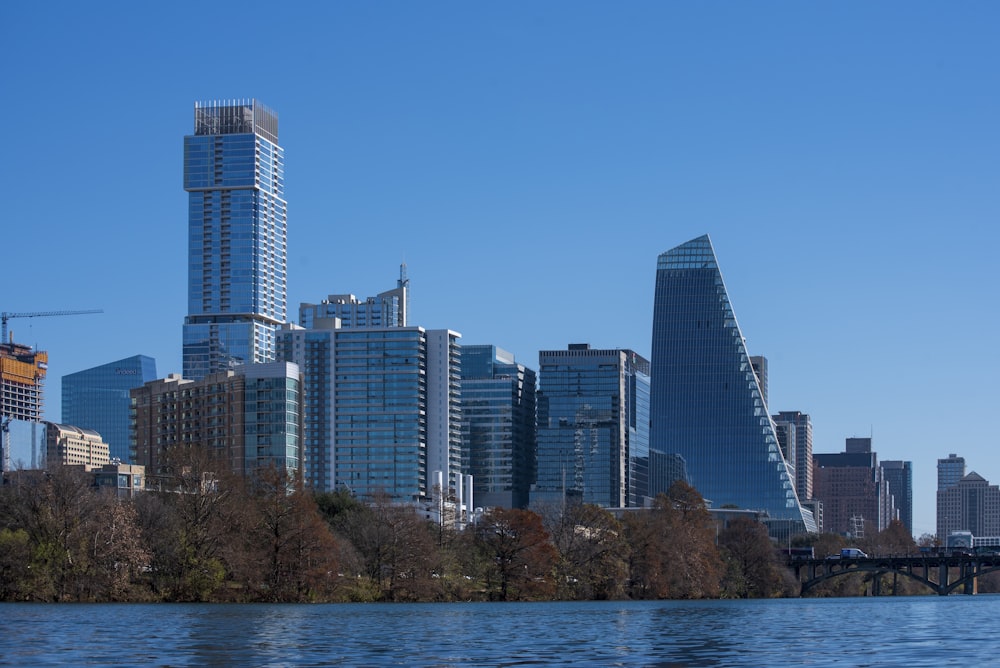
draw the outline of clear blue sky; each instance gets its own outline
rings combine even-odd
[[[181,324],[186,310],[186,194],[182,188],[182,140],[192,129],[194,100],[256,97],[279,114],[289,212],[289,315],[300,303],[347,291],[363,297],[394,287],[401,261],[410,268],[412,324],[460,331],[465,343],[494,343],[536,369],[538,351],[582,342],[649,353],[656,255],[705,232],[711,235],[749,350],[769,357],[771,410],[803,410],[814,418],[816,452],[842,452],[845,437],[873,435],[879,458],[914,461],[915,533],[935,531],[936,459],[954,451],[991,482],[1000,482],[1000,445],[993,419],[1000,407],[997,298],[998,186],[1000,179],[1000,6],[992,2],[574,2],[4,3],[0,10],[4,145],[0,182],[4,205],[2,311],[103,308],[103,315],[10,320],[17,341],[49,350],[48,419],[60,418],[60,376],[138,353],[156,357],[159,375],[180,371]]]

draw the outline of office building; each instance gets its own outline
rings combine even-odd
[[[888,483],[889,491],[893,498],[896,511],[898,518],[910,534],[913,535],[912,504],[912,462],[899,460],[886,460],[881,463],[884,479]]]
[[[42,421],[44,408],[44,384],[48,363],[48,354],[43,351],[37,351],[29,346],[11,342],[0,343],[0,419],[7,419],[37,422]]]
[[[758,378],[736,319],[710,239],[706,234],[659,255],[657,264],[651,352],[651,448],[662,453],[677,453],[684,458],[690,483],[715,507],[729,506],[766,512],[774,536],[778,525],[781,532],[815,531],[814,518],[798,501],[791,465],[783,457]]]
[[[795,480],[796,494],[802,505],[813,498],[813,430],[810,416],[799,411],[781,411],[772,417],[777,428],[783,428],[789,435],[791,442],[788,447],[788,451],[782,450],[787,460],[793,467]]]
[[[536,372],[515,361],[514,355],[493,345],[462,345],[461,350],[461,396],[462,470],[473,477],[475,503],[482,507],[524,508],[528,506],[530,488],[535,479],[536,437]]]
[[[86,470],[110,464],[109,446],[96,431],[80,428],[75,426],[46,422],[46,468],[51,469],[57,466],[78,465],[84,466]]]
[[[610,507],[642,506],[649,495],[649,362],[635,352],[623,349],[591,349],[589,344],[570,344],[566,350],[539,351],[539,388],[537,398],[537,479],[530,495],[530,505],[540,507],[575,501]]]
[[[445,487],[456,492],[462,487],[461,451],[459,334],[450,330],[426,330],[420,327],[344,327],[339,316],[313,318],[311,330],[288,324],[279,331],[278,359],[297,362],[302,372],[304,393],[304,481],[318,491],[345,489],[360,498],[370,499],[382,494],[402,503],[428,498],[439,470]]]
[[[768,362],[766,357],[762,356],[750,356],[750,360],[751,366],[756,376],[761,395],[762,400],[767,407],[768,403]],[[790,464],[795,460],[789,460]]]
[[[259,470],[271,468],[292,471],[299,469],[301,426],[301,387],[298,366],[274,361],[273,363],[240,366],[236,370],[211,374],[200,380],[185,379],[175,374],[147,383],[130,391],[132,405],[131,432],[132,461],[145,468],[147,476],[159,476],[167,472],[169,451],[174,447],[199,448],[237,474],[250,476]]]
[[[130,390],[157,378],[155,360],[149,356],[137,355],[70,374],[62,376],[62,423],[96,431],[109,446],[111,459],[130,464],[129,435]]]
[[[287,209],[284,197],[284,149],[278,145],[278,122],[276,114],[255,100],[196,103],[194,110],[194,133],[184,138],[184,186],[188,196],[188,313],[183,326],[183,378],[197,381],[210,374],[235,369],[237,365],[269,362],[275,360],[275,331],[286,320]]]
[[[966,475],[966,466],[965,459],[955,454],[950,454],[947,458],[937,460],[937,490],[942,491],[958,484]]]
[[[894,517],[893,503],[876,453],[871,450],[871,438],[848,438],[844,453],[814,453],[814,497],[822,502],[824,511],[824,530],[856,538],[876,534],[885,529]]]
[[[992,485],[980,475],[974,471],[962,477],[956,484],[937,491],[937,536],[944,544],[949,534],[955,531],[969,531],[976,537],[993,537],[1000,536],[1000,488],[996,485]]]

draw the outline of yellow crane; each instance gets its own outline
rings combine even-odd
[[[20,313],[4,312],[0,313],[0,319],[2,319],[2,336],[0,336],[0,342],[4,343],[8,343],[8,319],[19,318],[77,315],[103,313],[103,309],[90,309],[88,310],[70,310]]]

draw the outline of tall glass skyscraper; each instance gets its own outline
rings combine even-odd
[[[767,511],[770,520],[786,520],[789,530],[817,530],[811,512],[800,505],[791,469],[782,455],[771,418],[726,289],[710,239],[706,234],[659,255],[657,264],[651,352],[651,448],[666,453],[677,453],[683,457],[691,484],[716,507],[732,504],[742,508]]]
[[[98,432],[109,447],[111,457],[127,464],[131,464],[129,430],[130,390],[157,378],[155,360],[149,356],[137,355],[67,375],[62,377],[62,423]]]
[[[649,362],[633,351],[620,349],[592,350],[588,344],[570,344],[567,350],[539,352],[537,481],[529,496],[532,505],[562,504],[566,499],[608,507],[641,506],[649,491]]]
[[[184,138],[184,188],[189,194],[188,314],[183,327],[183,377],[198,380],[210,373],[232,369],[241,364],[270,362],[275,359],[275,331],[286,319],[286,237],[287,209],[284,197],[284,152],[278,144],[278,122],[276,114],[255,100],[195,103],[194,134]]]
[[[536,450],[536,373],[522,364],[518,364],[511,353],[492,345],[462,345],[461,350],[461,394],[462,470],[473,477],[475,502],[483,507],[527,508],[530,488],[535,478]]]

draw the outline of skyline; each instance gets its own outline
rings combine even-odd
[[[269,46],[249,47],[247,36],[262,34],[254,2],[243,10],[183,3],[120,12],[112,5],[9,6],[0,9],[8,103],[0,108],[13,157],[0,167],[17,249],[7,251],[0,311],[15,312],[101,308],[104,314],[10,320],[15,340],[49,352],[45,418],[59,421],[61,376],[136,354],[154,356],[160,377],[181,370],[181,327],[186,310],[187,196],[182,187],[183,145],[198,100],[254,97],[277,112],[285,154],[289,251],[288,310],[336,293],[375,294],[394,287],[400,263],[408,264],[412,324],[459,331],[465,344],[496,344],[536,371],[539,352],[578,343],[650,354],[656,256],[701,234],[710,234],[749,353],[769,358],[769,413],[800,409],[814,420],[814,453],[841,452],[847,437],[870,435],[879,458],[914,462],[914,534],[935,532],[936,460],[955,452],[992,484],[1000,480],[1000,453],[987,419],[997,404],[998,355],[993,352],[995,264],[1000,91],[995,82],[1000,49],[992,35],[1000,9],[979,1],[954,9],[919,2],[815,7],[791,3],[696,5],[636,2],[623,7],[588,2],[493,6],[338,3],[329,7],[267,7]]]

